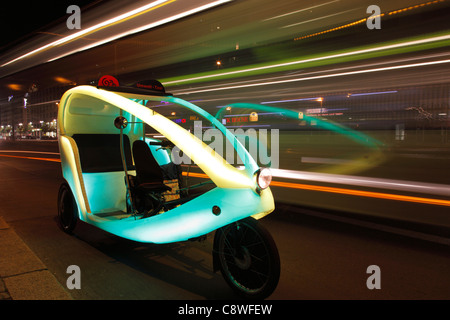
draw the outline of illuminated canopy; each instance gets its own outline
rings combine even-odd
[[[271,212],[275,208],[270,188],[260,191],[256,183],[255,174],[259,169],[255,161],[237,139],[216,118],[197,106],[181,99],[163,93],[147,94],[134,90],[123,90],[119,88],[102,88],[90,86],[80,86],[67,91],[62,97],[58,113],[59,137],[63,174],[75,197],[81,219],[115,234],[131,239],[144,242],[167,242],[184,240],[205,234],[231,222],[250,216],[259,218]],[[143,123],[147,124],[175,144],[207,174],[217,187],[201,196],[163,214],[144,219],[128,218],[111,218],[107,213],[121,211],[126,213],[126,190],[123,171],[107,172],[83,172],[76,138],[80,135],[117,135],[121,131],[114,126],[115,119],[120,116],[125,117],[129,124],[122,130],[131,145],[137,140],[145,140]],[[157,101],[179,105],[192,111],[206,119],[225,136],[235,149],[242,161],[245,169],[241,170],[228,163],[210,147],[194,135],[174,122],[142,104],[142,101]],[[212,214],[210,209],[219,205],[222,213],[218,215]]]

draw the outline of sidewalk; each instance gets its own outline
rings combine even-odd
[[[9,226],[0,215],[0,300],[72,300],[71,296],[47,268],[42,262]]]

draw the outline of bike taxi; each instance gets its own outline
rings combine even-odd
[[[126,239],[146,243],[167,243],[198,239],[214,231],[213,259],[214,271],[220,270],[225,280],[234,290],[248,298],[265,298],[273,292],[279,282],[280,262],[276,246],[271,236],[257,221],[274,210],[274,200],[269,186],[271,179],[270,170],[261,169],[236,137],[220,122],[202,108],[165,92],[163,86],[158,81],[146,81],[130,86],[121,86],[115,78],[107,76],[102,78],[97,86],[81,85],[68,90],[61,98],[58,115],[59,144],[64,182],[60,187],[58,198],[58,221],[64,231],[71,234],[79,220]],[[190,129],[162,114],[173,106],[179,107],[222,133],[225,141],[232,145],[242,163],[241,167],[232,165],[207,144],[193,134]],[[175,149],[189,160],[200,170],[209,183],[209,187],[205,188],[205,181],[192,186],[185,185],[190,172],[184,171],[180,161],[174,161],[173,153]],[[149,130],[156,134],[148,135]]]

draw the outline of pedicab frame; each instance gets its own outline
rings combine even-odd
[[[91,86],[79,86],[67,91],[61,99],[58,115],[59,143],[63,176],[73,193],[76,201],[80,220],[122,237],[140,242],[163,243],[182,241],[203,235],[235,221],[251,216],[260,219],[274,210],[274,200],[269,187],[261,191],[256,180],[259,168],[254,160],[238,140],[216,119],[207,112],[191,103],[172,96],[150,96],[113,92]],[[83,173],[77,145],[72,136],[76,134],[119,134],[118,130],[114,125],[114,120],[122,114],[131,124],[122,132],[129,137],[131,145],[136,139],[142,139],[143,135],[138,127],[144,127],[139,123],[131,123],[142,121],[154,128],[177,146],[201,168],[218,187],[166,213],[144,219],[137,219],[133,216],[117,219],[104,213],[121,211],[126,212],[125,196],[126,188],[123,178],[123,172]],[[235,148],[244,163],[245,170],[239,170],[228,163],[217,153],[194,135],[171,120],[148,108],[130,99],[142,99],[179,104],[203,116],[225,135]],[[91,102],[92,98],[105,103],[102,110],[93,110]],[[117,194],[115,203],[101,197],[102,194]],[[213,206],[218,206],[222,212],[217,215],[212,212]],[[104,190],[109,187],[113,190]]]
[[[143,243],[154,243],[158,244],[184,241],[197,238],[219,229],[221,234],[236,232],[223,229],[235,224],[248,219],[257,220],[274,211],[274,200],[269,187],[261,188],[257,181],[261,170],[255,161],[233,134],[214,117],[196,105],[168,94],[129,88],[99,87],[83,85],[68,90],[61,98],[58,113],[58,137],[65,191],[73,194],[75,218],[120,237]],[[145,137],[143,122],[155,129],[183,151],[212,181],[217,187],[166,212],[142,219],[127,208],[127,185],[123,175],[136,173],[126,167],[117,171],[84,172],[79,150],[75,136],[80,135],[127,135],[131,146],[135,140],[143,140],[148,143],[152,140]],[[237,168],[228,163],[215,151],[194,135],[176,123],[142,104],[142,101],[155,101],[179,105],[192,111],[206,119],[225,136],[235,149],[243,164],[243,168]],[[160,166],[167,163],[171,160],[166,150],[148,144]],[[119,117],[124,117],[129,124],[119,130],[113,123]],[[273,267],[279,276],[279,257],[275,247],[277,261]],[[217,252],[213,252],[215,269],[220,268],[217,256]],[[232,285],[237,281],[232,277],[225,277],[228,283]],[[220,240],[215,239],[214,245],[219,246]],[[254,229],[254,223],[250,222],[250,228]],[[271,237],[269,246],[274,246]]]

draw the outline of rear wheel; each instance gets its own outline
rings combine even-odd
[[[78,220],[78,211],[76,203],[71,190],[67,183],[63,183],[60,187],[58,195],[58,221],[59,225],[64,232],[71,234],[75,228]]]
[[[215,254],[218,261],[218,266],[224,278],[230,287],[240,294],[247,298],[259,299],[263,299],[269,296],[275,289],[278,283],[280,274],[280,262],[278,250],[269,232],[258,223],[258,221],[252,218],[247,218],[217,230],[215,237]]]

